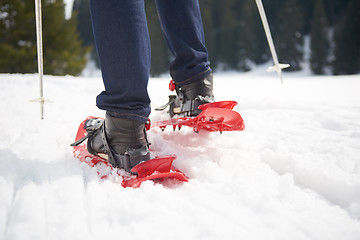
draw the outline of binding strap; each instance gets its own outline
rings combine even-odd
[[[148,149],[148,145],[142,147],[137,149],[130,148],[126,150],[125,154],[117,154],[110,146],[107,140],[105,132],[105,125],[103,119],[89,119],[84,126],[88,134],[84,137],[71,144],[71,146],[77,146],[83,142],[88,138],[87,148],[88,152],[94,155],[98,156],[98,153],[104,153],[108,155],[108,161],[113,167],[125,169],[127,172],[131,172],[131,168],[140,163],[144,161],[150,160],[150,153]],[[91,144],[97,137],[101,137],[101,141],[102,143],[101,148],[101,152],[96,152],[93,148]]]

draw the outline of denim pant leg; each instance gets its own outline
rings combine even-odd
[[[144,0],[90,0],[90,7],[93,30],[97,50],[99,57],[103,80],[105,87],[105,91],[101,92],[97,97],[97,106],[101,109],[109,111],[115,116],[127,118],[145,122],[150,113],[150,101],[147,90],[150,68],[150,43],[145,13]]]
[[[180,86],[186,84],[191,83],[205,77],[210,74],[211,70],[209,65],[208,54],[205,44],[203,25],[198,0],[156,0],[156,4],[163,33],[166,42],[169,48],[175,56],[175,58],[170,67],[170,74],[175,82]]]

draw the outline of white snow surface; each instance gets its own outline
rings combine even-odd
[[[6,240],[19,239],[177,239],[316,240],[359,240],[360,234],[360,75],[315,77],[304,74],[284,74],[284,85],[273,74],[269,75],[254,71],[249,73],[215,73],[215,95],[217,100],[236,100],[239,104],[235,108],[245,119],[246,131],[239,132],[209,133],[201,132],[197,134],[184,127],[179,131],[152,129],[148,133],[152,148],[158,155],[174,154],[178,157],[174,164],[190,178],[190,182],[178,184],[169,181],[166,186],[148,181],[138,189],[122,188],[116,179],[100,180],[95,169],[91,168],[74,158],[69,144],[73,141],[80,122],[90,115],[104,117],[104,112],[95,107],[95,97],[103,88],[101,77],[66,77],[44,76],[44,97],[52,101],[45,103],[45,120],[40,120],[40,104],[28,101],[38,97],[38,75],[0,74],[0,105],[2,122],[0,129],[0,239]],[[150,79],[149,90],[153,108],[166,103],[168,93],[168,76]],[[160,118],[160,113],[152,112],[153,121]]]

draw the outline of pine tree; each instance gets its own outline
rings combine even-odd
[[[303,12],[304,18],[304,34],[306,34],[306,35],[310,33],[312,28],[312,23],[314,15],[314,8],[317,3],[317,0],[301,0],[297,2],[300,7],[301,8],[297,10]],[[330,0],[325,0],[328,1]]]
[[[317,0],[315,8],[314,13],[313,21],[311,31],[311,56],[310,60],[311,66],[313,73],[318,74],[324,74],[324,68],[328,65],[328,61],[329,47],[330,46],[328,38],[328,31],[327,26],[328,28],[327,20],[324,9],[323,0]]]
[[[0,72],[7,72],[11,73],[22,72],[36,72],[36,60],[35,26],[34,22],[35,18],[34,7],[34,1],[29,0],[25,1],[21,0],[2,0],[0,6]]]
[[[246,71],[251,69],[249,62],[253,64],[257,64],[265,62],[269,59],[269,52],[267,48],[266,36],[265,35],[256,5],[255,1],[244,1],[241,7],[240,12],[240,24],[241,24],[239,45],[241,62],[240,60],[240,68]]]
[[[299,6],[297,0],[281,0],[277,14],[277,18],[272,30],[273,34],[275,47],[278,53],[279,61],[284,63],[288,63],[292,66],[284,70],[291,71],[301,70],[301,65],[300,65],[303,60],[303,31],[304,19],[302,14],[299,10]]]
[[[64,4],[63,0],[56,0],[54,1],[45,2],[43,12],[43,24],[44,46],[44,71],[46,74],[63,75],[67,74],[76,75],[80,74],[86,63],[86,55],[90,49],[88,48],[83,48],[76,27],[77,25],[75,16],[68,20],[65,19]]]
[[[33,0],[2,0],[0,19],[0,31],[1,35],[0,44],[0,71],[12,73],[28,73],[37,72],[36,44],[35,9]],[[76,19],[65,20],[64,5],[63,0],[58,0],[48,1],[42,0],[43,32],[44,64],[44,73],[48,74],[61,75],[69,74],[76,75],[80,74],[86,63],[85,56],[88,50],[83,48],[78,38],[78,34],[76,31]]]
[[[77,17],[77,29],[79,33],[80,39],[81,39],[84,46],[93,46],[94,44],[94,39],[92,29],[90,13],[89,1],[87,0],[74,0],[72,11],[72,14],[77,14],[76,19]]]
[[[236,2],[233,0],[224,0],[220,2],[223,4],[222,9],[221,30],[219,33],[219,42],[220,46],[219,47],[221,55],[221,60],[224,65],[224,69],[238,69],[239,57],[238,50],[239,50],[238,46],[239,32],[240,28],[236,25],[234,9],[236,9]]]
[[[335,60],[333,64],[333,73],[337,75],[340,74],[355,74],[359,72],[360,68],[360,31],[359,33],[360,25],[360,18],[359,14],[360,8],[360,0],[350,0],[349,2],[344,21],[340,23],[335,34]]]
[[[79,33],[79,38],[81,39],[83,48],[84,47],[90,47],[91,49],[91,59],[92,59],[96,62],[97,66],[98,67],[99,67],[99,63],[98,56],[96,50],[95,44],[92,27],[91,21],[90,10],[89,1],[87,0],[74,0],[72,11],[72,17],[75,17],[77,20],[77,30]]]

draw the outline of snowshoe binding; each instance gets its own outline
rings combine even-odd
[[[149,144],[147,140],[146,133],[145,124],[137,121],[123,118],[119,118],[111,116],[111,113],[107,112],[105,118],[106,119],[95,118],[89,119],[84,126],[88,134],[80,141],[75,142],[72,146],[76,146],[88,138],[87,147],[88,152],[96,156],[100,156],[108,160],[108,161],[113,167],[125,169],[129,173],[133,167],[140,163],[150,159]]]
[[[234,101],[225,101],[215,102],[213,92],[213,76],[210,74],[202,80],[181,86],[178,86],[171,80],[169,87],[171,91],[176,90],[177,95],[170,95],[168,103],[154,110],[163,111],[169,106],[168,112],[171,118],[168,120],[157,121],[151,127],[160,127],[163,131],[168,126],[172,126],[174,131],[176,128],[181,129],[182,126],[187,126],[193,128],[194,133],[202,130],[214,132],[233,131],[240,131],[245,129],[243,120],[240,114],[232,109],[238,104]]]
[[[213,75],[211,74],[204,78],[195,82],[181,86],[176,85],[172,79],[169,85],[169,89],[173,91],[175,90],[177,95],[170,95],[168,103],[154,110],[162,111],[169,107],[169,114],[171,118],[177,115],[185,117],[190,117],[197,116],[201,111],[198,107],[204,104],[214,102],[213,87]]]
[[[157,183],[166,183],[169,178],[171,183],[174,179],[177,182],[187,182],[188,178],[180,170],[173,166],[173,162],[176,158],[176,155],[156,156],[149,160],[150,156],[148,148],[149,143],[146,139],[146,134],[143,129],[144,125],[137,122],[125,121],[127,123],[121,123],[122,127],[118,127],[117,123],[112,123],[108,119],[112,117],[110,115],[105,118],[105,122],[103,118],[89,116],[80,124],[75,138],[75,142],[71,144],[75,158],[91,167],[96,167],[100,179],[122,179],[120,184],[124,187],[130,187],[137,188],[145,181],[151,180]],[[136,129],[136,134],[131,138],[125,137],[130,134],[125,131],[118,133],[125,126]],[[126,136],[123,138],[114,140],[114,135],[121,136]],[[150,129],[150,124],[146,124],[146,129]],[[113,121],[124,121],[115,119]],[[114,133],[107,133],[112,130]]]

